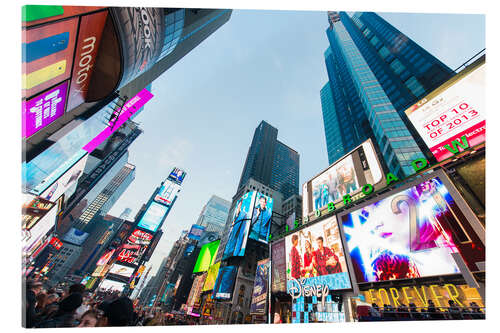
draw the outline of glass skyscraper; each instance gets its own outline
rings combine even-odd
[[[238,190],[246,185],[249,179],[252,178],[261,183],[283,194],[283,200],[299,192],[299,154],[294,150],[281,142],[277,138],[278,130],[263,120],[256,129],[247,156],[240,180]]]
[[[202,226],[206,227],[205,231],[212,232],[217,232],[220,238],[224,230],[230,207],[232,203],[215,195],[213,195],[204,207],[198,219],[196,224]]]
[[[324,55],[329,80],[320,92],[329,163],[334,162],[367,139],[372,138],[378,145],[381,156],[389,170],[400,177],[414,173],[410,163],[417,158],[430,156],[421,139],[407,120],[404,110],[443,83],[455,74],[452,70],[376,14],[369,12],[359,12],[350,17],[344,12],[328,12],[329,27],[325,30],[330,44]]]

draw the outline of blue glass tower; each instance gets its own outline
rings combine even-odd
[[[326,32],[330,45],[324,55],[329,81],[321,90],[321,99],[329,162],[332,163],[368,138],[372,138],[378,145],[381,156],[389,170],[400,177],[414,173],[410,163],[414,158],[425,157],[430,158],[429,152],[412,126],[408,122],[404,110],[454,75],[453,71],[375,13],[361,12],[350,17],[344,12],[327,12],[330,25]]]

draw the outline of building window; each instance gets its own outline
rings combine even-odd
[[[425,93],[425,89],[423,87],[417,80],[414,76],[411,76],[406,82],[405,80],[405,84],[407,87],[415,96],[419,96]]]
[[[394,59],[390,64],[390,66],[394,71],[398,76],[405,68],[405,67],[398,59]]]

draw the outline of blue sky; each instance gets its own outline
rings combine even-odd
[[[181,192],[163,227],[164,235],[148,265],[153,265],[153,273],[182,231],[195,223],[203,206],[213,193],[230,201],[235,192],[254,131],[261,120],[265,120],[278,129],[278,139],[298,151],[300,155],[300,185],[328,166],[319,92],[327,80],[323,54],[328,46],[325,30],[328,26],[326,12],[292,11],[235,10],[227,23],[154,82],[152,91],[155,96],[136,118],[144,132],[130,147],[129,162],[136,165],[136,178],[109,213],[118,216],[126,206],[132,208],[133,216],[175,165],[188,171]],[[388,21],[454,70],[485,46],[485,21],[483,15],[379,13]]]

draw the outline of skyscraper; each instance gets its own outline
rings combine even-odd
[[[344,12],[328,12],[328,20],[330,24],[326,31],[330,45],[324,54],[329,80],[320,91],[329,162],[332,163],[370,137],[377,143],[383,160],[390,171],[400,176],[404,176],[413,173],[410,162],[416,158],[430,156],[419,136],[407,120],[404,110],[454,75],[453,71],[375,13],[367,12],[355,13],[351,18]]]
[[[207,232],[217,232],[220,238],[224,230],[229,211],[231,204],[232,203],[219,197],[213,194],[212,196],[202,210],[196,224],[205,227]]]
[[[251,178],[283,194],[284,199],[299,193],[299,154],[294,150],[284,144],[277,139],[278,130],[263,120],[256,129],[247,156],[238,187],[239,191],[248,181]]]

